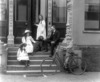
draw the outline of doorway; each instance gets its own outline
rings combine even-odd
[[[66,29],[67,15],[67,9],[66,11],[67,5],[67,0],[52,0],[52,24],[56,26],[56,28],[60,33],[60,37],[63,38],[64,38],[66,33]]]
[[[40,13],[40,0],[15,0],[14,5],[14,30],[15,44],[17,43],[21,43],[21,37],[22,37],[24,32],[27,27],[29,29],[33,32],[31,33],[33,38],[35,39],[36,33],[36,25],[35,27],[34,23],[38,22],[38,16]]]

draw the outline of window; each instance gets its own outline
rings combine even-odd
[[[53,19],[53,23],[66,23],[66,0],[53,0],[53,9],[52,7],[53,11],[52,9]]]
[[[18,21],[27,21],[28,19],[28,15],[27,17],[28,14],[28,10],[27,12],[28,8],[27,10],[28,0],[16,0],[15,3],[15,20]]]
[[[85,0],[85,30],[100,30],[100,25],[99,27],[100,23],[100,0]]]
[[[0,21],[4,21],[7,20],[6,13],[7,15],[7,0],[0,0]]]

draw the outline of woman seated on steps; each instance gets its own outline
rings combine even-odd
[[[28,53],[27,53],[25,48],[26,46],[26,44],[21,44],[17,52],[17,59],[20,63],[25,65],[25,67],[29,66],[29,58]]]

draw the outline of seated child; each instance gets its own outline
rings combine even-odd
[[[22,38],[22,43],[23,43],[27,44],[25,48],[27,53],[30,54],[32,54],[34,51],[34,43],[36,43],[36,42],[32,37],[30,33],[32,32],[29,30],[25,30],[24,35]]]
[[[21,44],[17,52],[17,60],[21,63],[25,65],[25,67],[29,66],[29,57],[27,53],[25,48],[26,46],[26,44]]]

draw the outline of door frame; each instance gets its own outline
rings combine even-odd
[[[14,31],[14,36],[15,36],[15,43],[16,43],[16,41],[19,43],[21,42],[21,38],[22,38],[22,31],[20,37],[19,34],[17,34],[18,33],[18,28],[20,30],[20,29],[23,29],[23,34],[25,29],[28,28],[28,29],[32,30],[32,28],[34,28],[34,26],[33,26],[33,20],[32,19],[33,17],[32,17],[32,2],[33,2],[32,0],[27,0],[28,1],[28,4],[26,5],[28,8],[27,8],[27,11],[28,13],[27,14],[28,14],[28,18],[27,21],[19,21],[19,20],[16,20],[16,17],[17,16],[16,13],[19,12],[16,10],[17,8],[16,8],[17,7],[16,5],[18,4],[16,2],[17,0],[14,0],[14,12],[13,13],[14,13],[14,30],[13,31]],[[37,10],[35,10],[35,15],[37,13],[40,14],[39,10],[40,10],[40,0],[38,0],[38,3],[36,4],[36,6],[38,5],[38,7]],[[22,28],[22,26],[21,27],[15,26],[19,24],[20,25],[21,23],[24,23],[22,24],[23,25],[23,28]],[[36,23],[38,20],[37,18],[39,17],[35,17],[35,19],[34,19]],[[20,40],[20,41],[17,41],[17,40]],[[35,0],[37,2],[37,0]],[[17,24],[17,23],[19,23]],[[37,11],[38,11],[38,12]],[[38,16],[38,15],[37,16]],[[37,20],[36,19],[37,19]],[[24,25],[25,24],[25,25]],[[17,30],[16,29],[17,29]],[[17,32],[16,31],[17,31]]]

